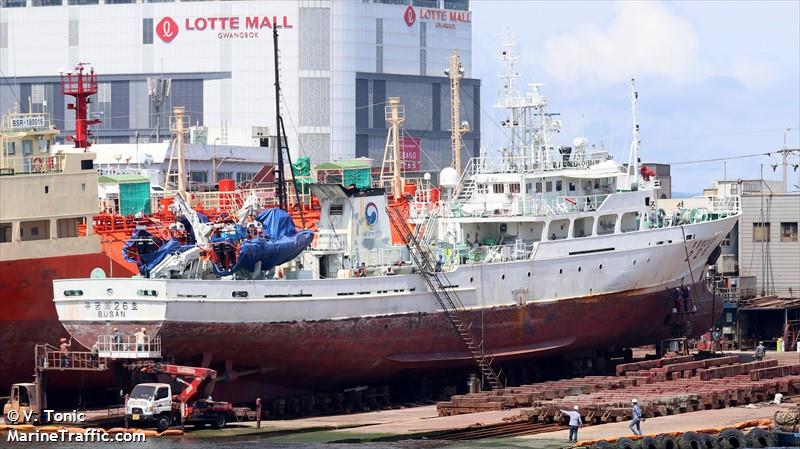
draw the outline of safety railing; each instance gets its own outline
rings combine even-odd
[[[99,335],[96,344],[101,357],[112,359],[154,359],[161,358],[161,340],[159,336],[152,337],[145,335],[144,338],[130,335]]]
[[[60,349],[48,344],[41,344],[35,346],[35,361],[37,369],[42,370],[66,370],[97,371],[104,370],[108,367],[106,362],[99,353],[95,353],[83,351],[61,351]]]
[[[351,258],[353,259],[356,267],[360,266],[362,262],[368,267],[382,267],[396,265],[400,262],[406,262],[403,258],[403,250],[400,248],[381,248],[373,250],[364,250],[356,252]]]
[[[4,156],[0,157],[0,175],[35,174],[55,173],[64,171],[65,159],[65,155],[51,155],[45,153],[41,154],[36,154],[21,156]]]

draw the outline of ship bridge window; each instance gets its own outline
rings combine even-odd
[[[477,193],[480,194],[488,194],[488,185],[486,184],[480,183],[478,184],[477,185]]]
[[[582,217],[574,220],[573,233],[573,237],[578,238],[591,236],[593,232],[594,217]]]
[[[604,235],[613,234],[615,229],[617,218],[617,214],[610,214],[608,215],[604,215],[599,218],[597,228],[597,235]]]
[[[509,185],[509,192],[512,193],[520,193],[520,184],[514,183],[510,184]]]
[[[493,192],[496,194],[501,194],[505,192],[505,185],[503,184],[493,184]]]
[[[561,180],[557,180],[559,181],[556,181],[556,191],[562,191],[563,189],[562,181]]]
[[[546,184],[546,192],[552,192],[553,190],[553,185],[552,181],[547,181]]]
[[[536,182],[535,185],[535,192],[537,193],[541,193],[542,191],[542,182]]]
[[[329,215],[334,216],[342,216],[343,214],[343,205],[341,204],[331,204],[329,210]]]
[[[84,294],[82,290],[66,290],[63,292],[65,297],[80,296],[81,296]]]
[[[36,221],[21,222],[20,227],[21,241],[42,240],[49,239],[50,237],[49,233],[50,227],[49,220],[40,220]]]
[[[568,186],[570,192],[575,192],[576,190],[576,184],[574,182],[570,182],[569,181]]]
[[[551,220],[548,231],[548,235],[550,240],[555,240],[566,239],[569,234],[570,221],[567,219]]]
[[[16,142],[6,142],[4,145],[4,152],[6,156],[15,155],[16,151]]]
[[[0,243],[7,243],[12,241],[12,223],[0,223]]]
[[[639,230],[640,221],[638,212],[628,212],[622,215],[621,224],[620,228],[622,232],[630,232]]]

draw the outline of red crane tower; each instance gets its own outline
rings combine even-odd
[[[67,105],[68,109],[72,109],[76,111],[75,122],[75,135],[66,137],[68,141],[73,141],[76,148],[82,148],[87,149],[91,146],[90,139],[91,133],[88,128],[89,126],[101,123],[100,119],[88,119],[88,106],[91,101],[89,97],[97,93],[98,89],[97,76],[89,63],[80,62],[76,66],[73,72],[61,73],[61,82],[62,94],[75,97],[75,103],[71,103]],[[84,71],[88,68],[88,72]]]

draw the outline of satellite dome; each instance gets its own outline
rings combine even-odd
[[[431,174],[429,172],[425,172],[423,176],[423,179],[426,181],[430,181],[431,179]]]
[[[450,167],[447,167],[440,171],[439,178],[439,184],[444,187],[453,187],[457,186],[459,179],[458,174],[454,168]]]

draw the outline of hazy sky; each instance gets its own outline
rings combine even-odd
[[[564,127],[557,143],[567,144],[583,133],[594,143],[603,142],[619,161],[627,161],[631,130],[629,78],[637,78],[643,161],[670,163],[769,152],[782,147],[785,127],[793,128],[788,135],[789,146],[800,146],[800,1],[599,2],[473,0],[473,55],[471,76],[482,79],[483,148],[498,146],[501,130],[487,116],[492,113],[498,123],[500,115],[491,108],[496,99],[501,41],[508,30],[515,36],[522,84],[541,82],[552,112],[560,112]],[[698,193],[714,179],[723,177],[723,162],[672,166],[673,191]],[[766,177],[780,178],[780,168],[773,176],[771,164],[780,160],[775,155],[727,161],[727,178],[758,178],[761,163]],[[800,171],[791,173],[791,184],[800,184]]]

